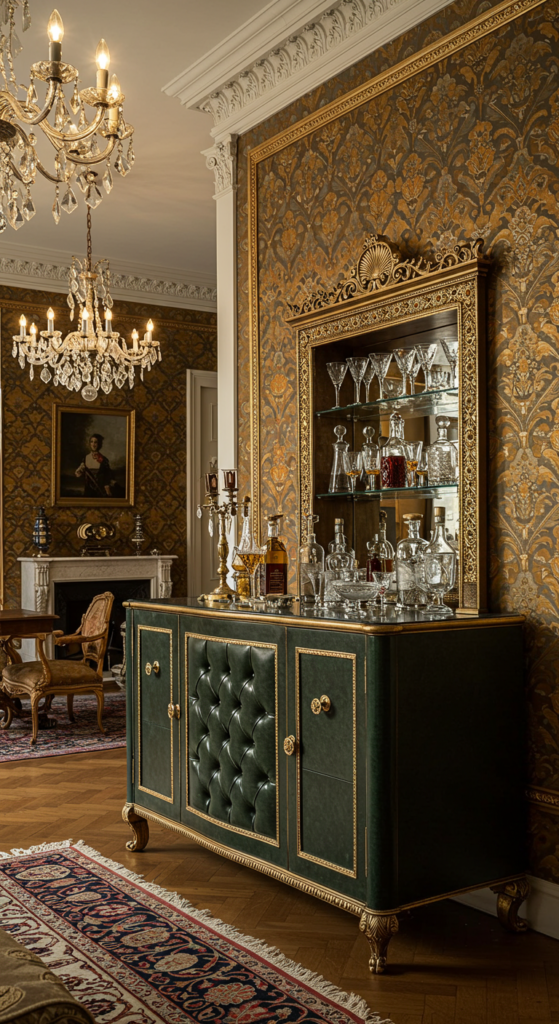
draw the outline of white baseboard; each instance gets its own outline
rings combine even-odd
[[[559,940],[559,885],[531,876],[527,876],[531,889],[529,897],[520,909],[519,916],[526,919],[531,929]],[[456,901],[489,914],[496,916],[496,896],[488,887],[468,893],[461,896],[453,897]]]

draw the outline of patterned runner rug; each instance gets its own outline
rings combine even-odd
[[[0,923],[13,937],[39,956],[100,1024],[261,1024],[352,1024],[364,1021],[386,1024],[358,996],[346,994],[254,938],[246,937],[179,897],[143,879],[81,843],[66,842],[0,854]]]
[[[74,699],[74,724],[68,720],[65,697],[55,699],[48,717],[56,720],[56,727],[39,730],[36,746],[30,746],[31,730],[30,717],[22,720],[14,719],[9,729],[0,729],[0,762],[116,748],[126,746],[126,698],[123,692],[105,694],[103,722],[106,731],[104,735],[97,728],[96,701],[94,696],[81,696]],[[30,706],[27,700],[23,708]]]

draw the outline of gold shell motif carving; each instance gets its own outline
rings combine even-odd
[[[392,277],[394,265],[397,261],[388,244],[376,240],[371,246],[367,247],[358,261],[355,272],[361,287],[370,291],[385,286]]]

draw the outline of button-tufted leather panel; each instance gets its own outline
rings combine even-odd
[[[274,648],[223,642],[188,637],[188,710],[189,806],[227,824],[276,839],[276,669]]]

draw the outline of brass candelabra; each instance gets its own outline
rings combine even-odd
[[[210,537],[214,532],[214,517],[217,516],[219,536],[218,545],[219,566],[217,571],[220,583],[209,595],[203,594],[199,596],[198,601],[208,604],[229,604],[235,595],[235,591],[227,583],[228,568],[227,561],[229,550],[227,535],[231,527],[232,519],[237,515],[237,474],[235,470],[222,470],[223,482],[223,490],[226,495],[226,499],[219,503],[219,495],[218,472],[212,472],[205,474],[206,500],[203,505],[198,504],[197,513],[198,518],[202,518],[204,510],[208,511]]]

